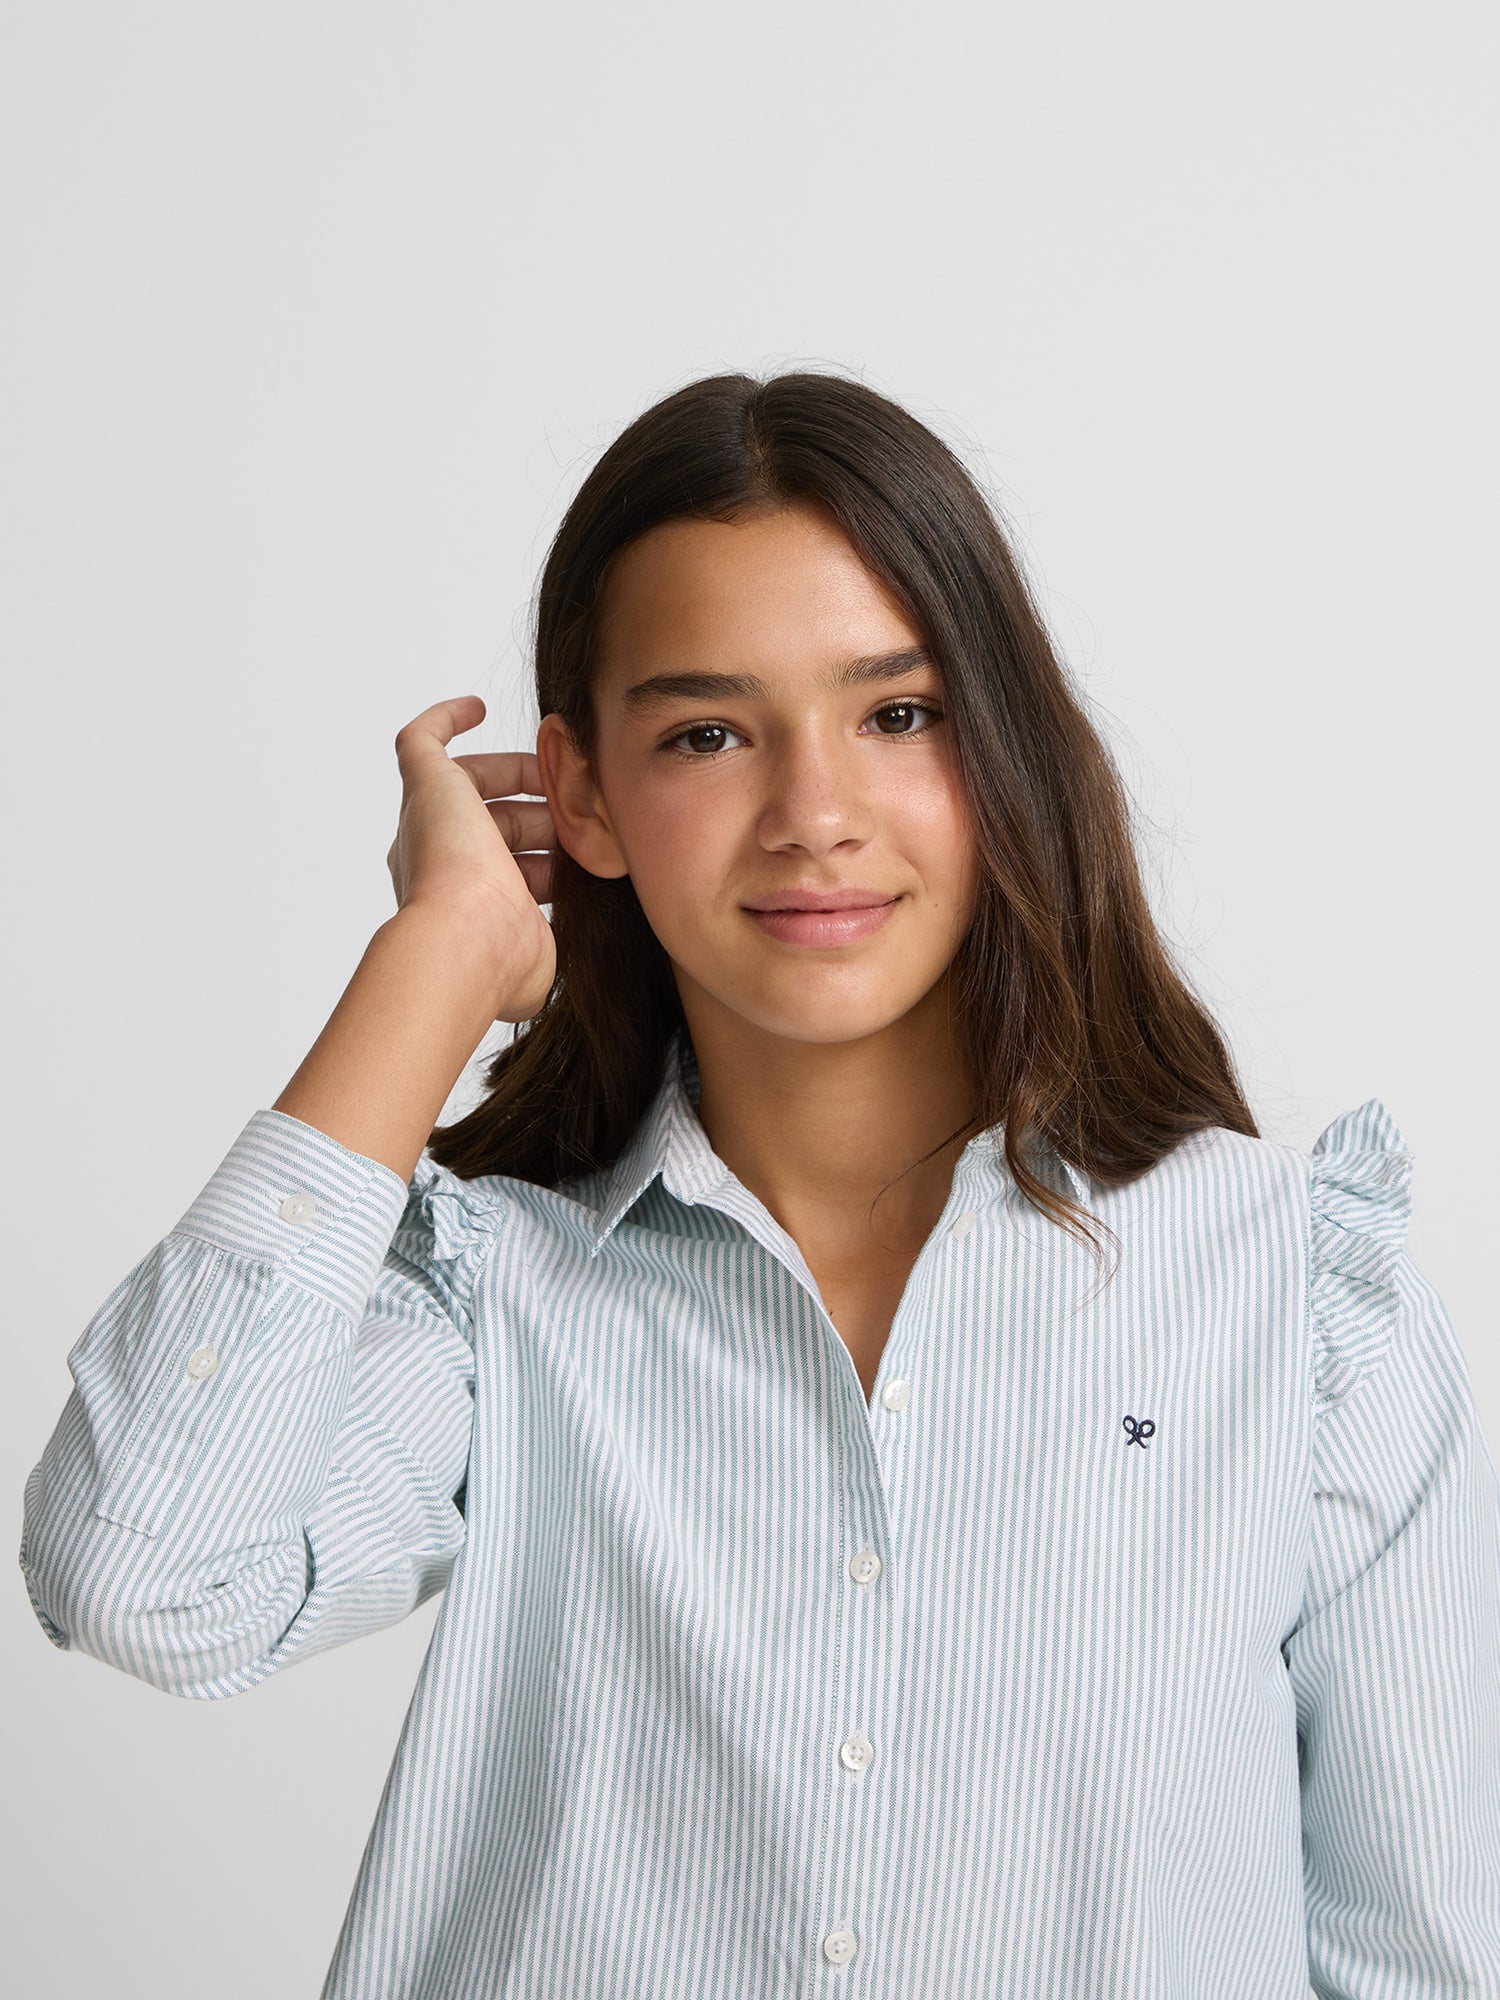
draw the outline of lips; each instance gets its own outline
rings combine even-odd
[[[886,924],[896,906],[896,898],[891,898],[872,903],[866,902],[819,909],[800,908],[746,909],[753,923],[766,934],[788,945],[822,947],[852,944],[874,934]]]
[[[852,888],[832,891],[790,891],[758,899],[745,906],[753,912],[825,912],[874,908],[893,902],[895,898],[885,892]]]

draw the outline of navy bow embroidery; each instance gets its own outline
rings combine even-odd
[[[1140,1444],[1144,1448],[1146,1440],[1154,1434],[1155,1426],[1153,1420],[1138,1421],[1135,1417],[1127,1415],[1123,1420],[1123,1426],[1129,1434],[1128,1444]]]

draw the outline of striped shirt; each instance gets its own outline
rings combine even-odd
[[[1218,1128],[1193,1135],[1131,1186],[1104,1189],[1037,1140],[1034,1158],[1118,1234],[1120,1266],[1107,1286],[1085,1249],[1021,1199],[992,1130],[968,1145],[897,1309],[868,1401],[798,1245],[708,1145],[690,1043],[678,1035],[648,1114],[614,1167],[549,1190],[498,1175],[464,1182],[423,1154],[410,1183],[286,1114],[257,1110],[180,1223],[118,1284],[68,1355],[75,1386],[27,1487],[21,1562],[46,1635],[184,1698],[221,1699],[445,1594],[323,1991],[326,2000],[578,2000],[922,2000],[971,1995],[1099,2000],[1500,1997],[1500,1488],[1451,1319],[1405,1248],[1412,1157],[1379,1099],[1334,1119],[1309,1153]]]

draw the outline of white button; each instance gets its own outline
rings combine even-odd
[[[860,1584],[867,1584],[879,1574],[883,1566],[879,1556],[874,1550],[866,1548],[853,1555],[849,1565],[850,1573]]]
[[[873,1746],[863,1732],[856,1732],[841,1745],[839,1755],[845,1768],[857,1774],[867,1769],[873,1760]]]
[[[906,1407],[910,1399],[911,1390],[908,1381],[897,1379],[887,1383],[882,1390],[882,1402],[887,1409],[897,1411]]]
[[[846,1929],[840,1928],[829,1933],[823,1941],[823,1954],[831,1964],[844,1965],[851,1960],[857,1948],[857,1941],[853,1933]]]
[[[950,1228],[950,1235],[956,1238],[962,1238],[973,1228],[977,1216],[972,1212],[963,1212],[956,1217]]]
[[[211,1346],[206,1346],[194,1351],[188,1358],[185,1365],[187,1374],[194,1379],[203,1379],[214,1373],[219,1364],[219,1358],[215,1349]]]
[[[316,1205],[314,1198],[303,1190],[289,1196],[280,1206],[279,1213],[283,1220],[299,1226],[307,1226],[315,1219]]]

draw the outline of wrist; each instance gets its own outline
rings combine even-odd
[[[444,991],[456,998],[466,998],[488,1024],[496,1018],[508,984],[513,982],[516,951],[503,913],[478,898],[444,900],[413,900],[401,906],[377,931],[376,940],[384,942],[382,948],[439,977]]]

